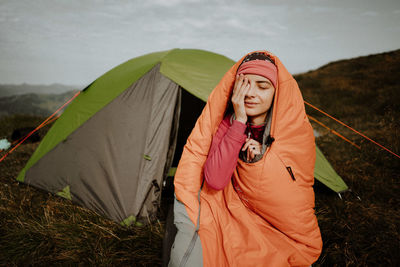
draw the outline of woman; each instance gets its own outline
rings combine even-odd
[[[322,248],[322,243],[319,228],[314,212],[313,171],[315,159],[315,146],[312,128],[306,116],[302,97],[296,82],[277,57],[266,51],[258,51],[246,55],[227,72],[211,94],[204,109],[187,141],[175,177],[175,191],[176,199],[174,209],[175,221],[178,231],[171,254],[170,266],[266,266],[308,266],[317,260]]]

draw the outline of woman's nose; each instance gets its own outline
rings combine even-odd
[[[249,82],[250,83],[250,87],[246,94],[246,96],[254,96],[255,94],[256,89],[255,87],[255,83]]]

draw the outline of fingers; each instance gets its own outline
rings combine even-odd
[[[237,88],[239,88],[243,82],[243,75],[236,75],[236,78],[234,88],[233,93],[237,92]]]
[[[244,105],[244,100],[247,93],[250,87],[250,84],[247,78],[245,78],[244,83],[242,86],[242,90],[240,90],[239,95],[241,102],[242,100]]]
[[[246,77],[242,74],[238,75],[236,75],[236,79],[234,88],[233,92],[233,96],[237,96],[239,97],[243,96],[244,97],[246,91],[246,87],[250,87],[249,81],[247,77]]]
[[[244,123],[247,121],[247,117],[246,112],[244,101],[245,96],[250,87],[250,84],[248,78],[241,74],[242,75],[238,75],[235,84],[231,99],[236,117],[236,120],[240,121]]]
[[[232,97],[232,101],[234,105],[241,109],[242,112],[245,112],[245,107],[244,102],[245,96],[250,87],[249,82],[248,84],[247,79],[245,79],[244,81],[243,79],[243,84],[239,85],[241,86],[237,88]]]
[[[240,99],[244,99],[245,94],[246,94],[248,89],[250,88],[250,84],[248,78],[246,77],[244,77],[241,88],[240,92],[239,90]]]
[[[261,153],[259,149],[259,148],[255,147],[257,146],[250,145],[248,148],[246,153],[247,157],[247,161],[253,160],[255,156]]]
[[[255,140],[251,138],[246,138],[246,141],[242,148],[242,151],[244,151],[249,147],[256,148],[254,149],[259,151],[261,147],[261,144]],[[254,150],[253,148],[252,150]]]
[[[242,148],[242,151],[246,151],[246,155],[247,161],[253,160],[256,155],[261,154],[261,144],[253,139],[249,138],[247,138],[245,143]]]
[[[249,156],[250,160],[254,159],[255,156],[259,154],[261,154],[261,152],[259,148],[254,146],[250,146],[248,150],[249,152]]]
[[[245,143],[242,148],[242,151],[245,151],[252,142],[254,140],[252,139],[247,138]]]

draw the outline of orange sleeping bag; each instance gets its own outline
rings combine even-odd
[[[212,190],[205,182],[201,192],[201,204],[199,234],[202,246],[204,266],[308,266],[317,260],[321,252],[322,244],[320,232],[314,210],[314,192],[312,187],[314,180],[315,147],[313,131],[305,112],[302,96],[296,82],[277,57],[266,51],[256,51],[266,53],[274,60],[278,70],[278,80],[274,99],[271,130],[271,135],[275,140],[265,153],[260,161],[253,163],[246,163],[239,159],[230,183],[221,191]],[[206,105],[186,143],[174,180],[176,198],[183,203],[192,222],[196,225],[199,206],[197,195],[203,179],[203,166],[207,158],[214,134],[223,118],[233,87],[237,70],[244,56],[225,75],[210,95]]]

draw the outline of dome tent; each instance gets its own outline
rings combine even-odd
[[[221,55],[201,50],[187,49],[173,49],[168,51],[152,53],[132,59],[112,69],[87,86],[68,107],[48,132],[17,178],[17,180],[62,196],[102,214],[115,221],[129,224],[147,218],[154,218],[160,202],[162,183],[172,166],[176,166],[187,138],[210,93],[224,74],[235,62]],[[315,169],[315,177],[334,191],[339,192],[348,188],[317,148],[317,157]]]

